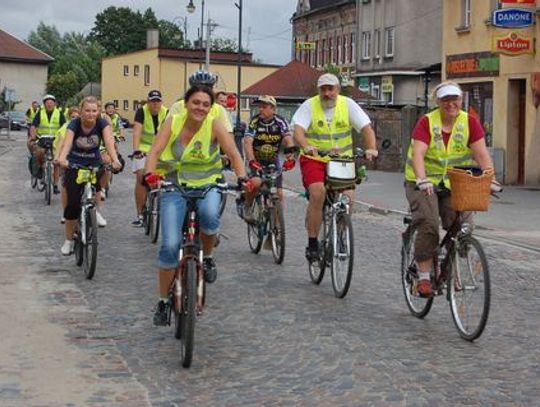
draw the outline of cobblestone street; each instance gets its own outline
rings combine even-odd
[[[492,303],[489,321],[482,337],[472,344],[458,337],[445,297],[438,297],[430,314],[422,321],[410,315],[403,296],[400,278],[400,237],[402,226],[398,218],[359,211],[354,215],[355,267],[351,288],[345,300],[335,299],[328,274],[319,287],[310,282],[304,255],[306,237],[303,223],[306,201],[291,191],[286,198],[287,249],[283,266],[275,265],[269,250],[254,256],[249,250],[245,225],[237,216],[230,197],[221,227],[225,236],[217,250],[218,280],[207,288],[206,313],[197,321],[194,359],[190,370],[181,368],[179,343],[169,328],[153,327],[152,318],[157,295],[157,249],[141,230],[129,226],[134,216],[133,189],[134,178],[128,169],[116,177],[103,211],[109,225],[99,231],[99,256],[95,279],[88,281],[72,257],[62,257],[59,250],[63,240],[59,196],[53,196],[53,206],[45,206],[42,194],[30,188],[22,132],[12,151],[3,155],[0,165],[0,227],[3,243],[0,247],[0,324],[3,333],[0,345],[0,406],[331,406],[540,406],[538,333],[540,329],[540,260],[539,253],[483,239],[492,274]]]

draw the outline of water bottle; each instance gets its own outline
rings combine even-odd
[[[355,179],[356,184],[360,184],[366,177],[366,166],[364,165],[360,165],[356,167],[356,181]]]

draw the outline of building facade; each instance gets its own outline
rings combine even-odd
[[[387,104],[423,106],[427,108],[429,101],[427,97],[432,89],[440,80],[441,45],[442,41],[442,0],[357,0],[357,26],[358,49],[356,56],[356,82],[360,90],[369,93],[381,103]]]
[[[48,55],[40,51],[21,40],[4,31],[0,30],[0,91],[6,88],[14,91],[14,99],[19,102],[15,105],[15,110],[24,111],[29,107],[32,101],[36,100],[41,104],[41,98],[45,95],[46,89],[48,70],[48,66],[54,59]]]
[[[302,62],[314,68],[320,68],[330,65],[337,66],[345,79],[352,80],[355,71],[356,51],[356,0],[298,0],[296,11],[291,20],[293,27],[293,43],[292,58]]]
[[[443,78],[458,82],[464,90],[464,109],[478,116],[486,131],[488,146],[492,148],[497,173],[502,177],[505,183],[518,184],[540,184],[540,178],[540,85],[540,62],[538,40],[540,33],[540,5],[534,0],[507,1],[485,0],[444,0],[443,45]]]
[[[135,111],[146,98],[149,91],[155,89],[159,89],[163,96],[163,102],[165,106],[169,106],[182,97],[189,87],[188,79],[191,74],[204,67],[204,51],[188,49],[174,49],[152,48],[121,55],[104,58],[102,62],[102,97],[104,101],[113,101],[117,107],[119,114],[131,121],[133,120]],[[210,56],[210,71],[218,76],[218,80],[215,90],[230,93],[237,93],[237,54],[225,52],[212,52]],[[242,88],[247,87],[275,71],[280,66],[257,64],[251,62],[251,54],[242,54]],[[241,106],[242,111],[241,116],[242,120],[247,120],[249,113],[249,104],[247,99],[243,99]]]

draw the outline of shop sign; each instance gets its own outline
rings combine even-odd
[[[497,53],[501,53],[509,55],[534,54],[533,38],[529,37],[521,36],[514,32],[513,32],[508,35],[503,37],[493,37],[493,52]]]
[[[386,93],[392,93],[393,89],[393,87],[392,76],[382,76],[381,81],[381,92]]]
[[[296,49],[305,50],[315,50],[316,46],[316,43],[314,42],[297,42],[296,45]]]
[[[449,55],[446,58],[446,75],[447,79],[477,77],[494,77],[499,75],[499,56],[489,52],[480,52],[478,53],[472,53]]]
[[[358,86],[359,90],[363,91],[364,92],[369,92],[370,90],[370,86],[369,77],[360,77],[359,79]]]
[[[520,28],[532,26],[534,22],[534,15],[533,11],[525,9],[511,8],[505,8],[494,11],[492,20],[494,25],[498,27],[509,28]]]

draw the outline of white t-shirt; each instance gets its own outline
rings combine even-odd
[[[345,97],[348,106],[349,116],[349,120],[353,128],[360,132],[362,128],[371,123],[370,119],[360,106],[350,98]],[[310,127],[312,116],[311,102],[309,98],[300,106],[293,116],[291,123],[291,126],[298,125],[306,130]],[[324,112],[329,126],[334,116],[335,108],[325,109]]]

